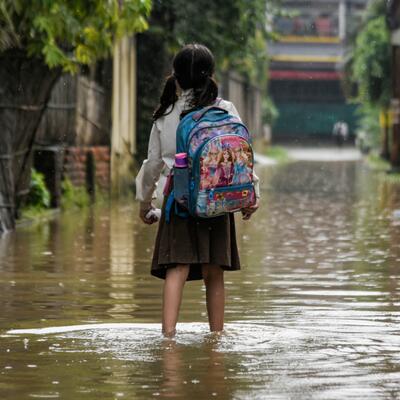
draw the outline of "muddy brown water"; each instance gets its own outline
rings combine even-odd
[[[4,400],[41,399],[138,399],[161,398],[207,399],[400,399],[400,214],[400,187],[378,179],[359,162],[297,162],[283,166],[261,169],[263,205],[251,222],[236,221],[243,270],[225,274],[227,292],[226,331],[220,336],[208,333],[204,289],[200,281],[186,284],[177,337],[167,341],[160,335],[161,281],[149,275],[149,263],[156,228],[143,225],[137,219],[137,204],[132,201],[97,207],[81,212],[64,213],[50,221],[18,229],[0,239],[0,398]]]

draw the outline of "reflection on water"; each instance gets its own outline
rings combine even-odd
[[[46,398],[87,399],[152,398],[289,399],[398,398],[400,394],[399,278],[400,272],[400,224],[395,211],[400,208],[400,187],[377,180],[358,162],[300,162],[262,170],[263,205],[251,224],[236,219],[243,267],[241,272],[226,273],[227,298],[226,331],[219,337],[208,333],[204,291],[201,282],[189,282],[185,289],[179,332],[175,340],[164,340],[160,334],[160,318],[162,282],[149,275],[149,264],[156,227],[148,227],[138,222],[136,204],[118,203],[77,213],[65,214],[50,222],[20,229],[0,239],[0,299],[2,306],[0,317],[0,398],[5,399]]]

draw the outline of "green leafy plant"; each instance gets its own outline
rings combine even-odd
[[[90,205],[90,197],[85,187],[74,186],[70,179],[65,178],[62,183],[62,201],[61,199],[62,208],[68,209],[73,208],[82,208],[86,207]]]
[[[367,159],[369,167],[373,170],[379,172],[387,172],[390,168],[390,163],[385,160],[382,159],[379,155],[375,153],[372,153],[368,155]]]
[[[75,72],[79,64],[92,64],[97,58],[107,56],[114,41],[124,35],[144,31],[147,27],[146,18],[150,11],[151,5],[151,0],[126,0],[122,1],[114,0],[101,1],[97,0],[73,0],[69,1],[59,0],[0,0],[0,51],[12,48],[18,48],[27,49],[28,55],[43,57],[49,67],[61,66],[65,71]]]
[[[348,55],[346,64],[347,78],[344,83],[349,97],[355,102],[360,103],[361,117],[359,125],[359,130],[374,148],[380,141],[381,157],[389,158],[389,127],[387,123],[392,88],[391,69],[391,52],[390,33],[386,19],[386,0],[372,0],[366,10],[363,23],[355,37],[352,52]],[[379,123],[380,119],[382,123],[380,127]]]
[[[380,111],[378,107],[366,104],[362,104],[357,108],[356,113],[358,116],[357,137],[364,141],[364,145],[371,149],[375,149],[379,148],[380,140],[380,134],[379,115]]]
[[[266,124],[272,125],[279,115],[279,111],[273,101],[270,97],[265,97],[263,98],[262,107],[262,115],[263,123]]]
[[[30,189],[26,199],[26,206],[41,209],[50,208],[50,194],[46,186],[45,180],[43,174],[38,172],[32,168],[31,177]]]
[[[390,35],[384,14],[368,21],[357,37],[354,52],[354,59],[352,71],[352,80],[357,83],[358,87],[357,94],[357,100],[368,104],[372,104],[387,108],[390,101],[392,84],[391,75]]]
[[[276,161],[280,164],[283,164],[288,162],[292,160],[291,159],[286,149],[280,146],[271,146],[269,147],[268,147],[265,154]]]
[[[369,154],[366,160],[368,165],[370,169],[376,173],[381,181],[387,182],[391,184],[400,185],[400,173],[396,172],[391,169],[391,165],[389,161],[382,159],[376,152],[372,152],[374,153]]]

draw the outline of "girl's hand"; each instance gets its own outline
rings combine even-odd
[[[249,220],[254,212],[256,212],[259,207],[260,199],[258,198],[256,198],[256,203],[252,206],[241,210],[242,214],[242,219],[245,220]]]
[[[155,208],[151,203],[147,205],[141,205],[139,215],[140,219],[146,224],[150,225],[156,222],[157,222],[157,218],[154,216],[153,216],[150,218],[146,218],[146,216],[150,210],[155,209]]]

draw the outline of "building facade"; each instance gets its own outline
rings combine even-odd
[[[346,103],[341,82],[344,69],[348,39],[354,35],[368,0],[313,0],[309,1],[287,0],[282,3],[283,8],[290,12],[290,17],[277,17],[274,22],[274,28],[279,34],[279,39],[269,44],[269,52],[271,56],[270,84],[269,91],[279,111],[279,116],[273,127],[273,140],[283,139],[330,138],[335,121],[344,121],[349,125],[350,133],[354,132],[355,122],[355,106]]]

